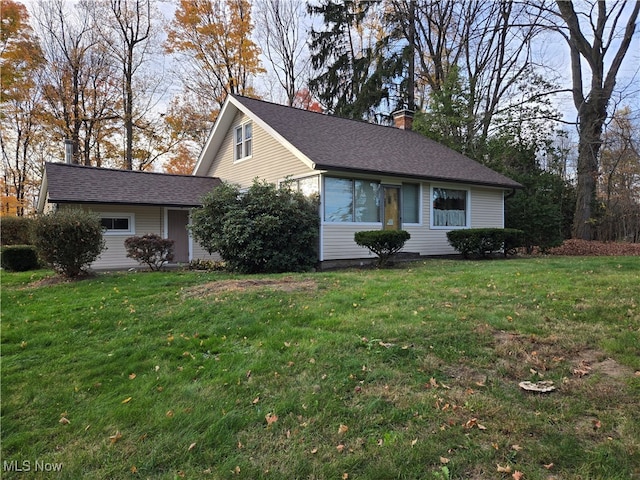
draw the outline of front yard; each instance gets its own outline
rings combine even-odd
[[[119,478],[428,479],[640,479],[640,257],[536,257],[503,261],[426,260],[387,270],[358,270],[288,275],[236,276],[223,273],[171,272],[102,274],[79,282],[50,284],[47,271],[2,274],[2,478]],[[529,393],[518,386],[522,381],[552,381],[556,389],[549,393]]]

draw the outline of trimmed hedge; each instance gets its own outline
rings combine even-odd
[[[10,245],[30,245],[32,241],[31,237],[34,220],[30,217],[3,216],[0,221],[2,234],[0,237],[1,245],[5,246]]]
[[[522,241],[524,232],[520,230],[507,228],[478,228],[476,229],[468,229],[454,230],[447,232],[447,237],[449,242],[452,247],[462,254],[464,258],[477,257],[483,258],[495,253],[501,252],[506,256],[522,245]]]
[[[31,245],[9,245],[4,247],[0,251],[0,263],[3,268],[8,271],[25,271],[38,269],[40,267],[37,252],[35,246]]]
[[[391,257],[402,249],[405,245],[406,241],[410,239],[410,235],[407,231],[401,230],[375,230],[373,231],[361,231],[354,234],[354,239],[357,244],[365,247],[378,256],[377,266],[381,267],[387,265]]]
[[[127,253],[127,257],[133,258],[141,264],[145,264],[149,266],[151,270],[160,270],[164,264],[173,260],[174,256],[173,252],[174,240],[163,238],[156,234],[146,234],[141,236],[135,236],[125,239],[124,243]]]

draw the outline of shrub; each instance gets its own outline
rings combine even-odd
[[[136,236],[125,239],[124,243],[127,253],[127,257],[132,258],[142,264],[148,265],[151,270],[160,270],[164,264],[173,260],[174,256],[173,251],[174,241],[170,239],[165,239],[156,234],[146,234],[141,236]]]
[[[301,271],[309,270],[317,263],[317,257],[319,217],[317,200],[306,197],[301,193],[293,191],[286,183],[277,188],[274,184],[256,181],[242,194],[238,187],[225,182],[216,188],[204,198],[202,207],[192,211],[191,231],[200,244],[210,253],[218,252],[229,269],[245,273]]]
[[[0,220],[1,226],[1,245],[28,245],[32,243],[31,236],[33,224],[33,219],[30,217],[21,217],[5,216]]]
[[[39,268],[39,263],[36,248],[32,245],[9,245],[2,248],[0,252],[0,263],[3,268],[9,271],[24,271],[33,270]]]
[[[96,214],[77,209],[65,209],[38,217],[34,220],[34,243],[40,257],[57,271],[67,277],[75,277],[79,275],[98,257],[105,247],[100,218]]]
[[[517,247],[521,246],[523,232],[516,229],[488,228],[480,228],[476,229],[468,229],[454,230],[447,232],[447,237],[449,242],[456,250],[462,254],[464,258],[475,257],[485,257],[491,254],[499,252],[503,252],[505,256],[509,253],[513,252]]]
[[[387,265],[391,257],[402,249],[406,241],[410,239],[410,235],[407,231],[401,230],[376,230],[372,231],[364,231],[356,232],[354,238],[357,244],[365,247],[378,256],[377,266],[382,267]]]

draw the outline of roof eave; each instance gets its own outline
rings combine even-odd
[[[114,201],[79,200],[73,199],[61,199],[49,198],[47,202],[57,204],[72,204],[95,205],[106,205],[129,206],[147,206],[162,207],[185,208],[195,208],[203,206],[201,202],[196,204],[192,203],[187,204],[169,203],[136,202]]]
[[[465,184],[499,188],[508,190],[525,188],[517,182],[510,184],[494,182],[489,182],[467,179],[456,179],[448,177],[429,176],[419,175],[413,175],[395,172],[383,172],[379,170],[374,170],[358,169],[346,167],[339,167],[332,165],[314,164],[314,169],[323,171],[328,173],[335,172],[357,173],[371,175],[371,174],[382,175],[390,177],[411,178],[428,181]]]

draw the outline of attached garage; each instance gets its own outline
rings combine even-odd
[[[106,249],[92,265],[92,269],[120,269],[140,266],[137,262],[127,257],[124,242],[125,238],[152,233],[174,240],[175,263],[187,263],[192,260],[211,258],[191,237],[187,228],[190,217],[190,209],[201,205],[202,197],[222,182],[218,178],[184,175],[175,175],[147,172],[109,169],[61,163],[47,163],[38,202],[38,212],[43,213],[62,208],[80,208],[98,213],[102,220]]]

